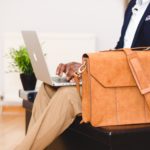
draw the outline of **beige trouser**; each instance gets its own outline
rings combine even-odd
[[[36,97],[32,113],[32,115],[29,127],[28,132],[23,141],[17,146],[15,150],[43,150],[48,145],[53,142],[53,140],[63,132],[74,120],[76,116],[77,115],[81,113],[81,101],[78,93],[76,89],[76,87],[63,87],[56,89],[44,84],[43,83]]]

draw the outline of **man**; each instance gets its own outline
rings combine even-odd
[[[34,104],[32,116],[29,127],[28,132],[22,143],[15,149],[20,150],[42,150],[48,145],[68,127],[74,120],[77,115],[81,113],[81,101],[76,89],[73,85],[72,87],[67,87],[53,88],[45,84],[43,84],[40,89],[37,96]],[[126,11],[120,39],[116,47],[116,48],[131,47],[135,47],[150,46],[150,0],[131,0]],[[66,73],[67,79],[69,81],[73,80],[73,73],[79,68],[80,64],[73,62],[66,64],[60,64],[56,70],[56,74],[60,76],[64,73]]]

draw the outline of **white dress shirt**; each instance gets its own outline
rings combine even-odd
[[[132,9],[132,15],[128,26],[125,34],[124,41],[124,48],[130,48],[132,45],[133,40],[137,29],[141,19],[142,19],[142,17],[144,14],[150,2],[150,0],[137,0],[135,5]]]

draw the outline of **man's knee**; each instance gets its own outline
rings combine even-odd
[[[62,87],[58,89],[58,93],[60,94],[60,101],[62,101],[64,103],[68,103],[73,104],[73,105],[77,103],[77,104],[82,102],[81,101],[81,100],[78,92],[75,86],[71,86],[67,87]]]
[[[69,86],[67,87],[63,87],[59,88],[59,92],[60,92],[64,95],[68,97],[77,96],[78,95],[77,90],[75,86]]]

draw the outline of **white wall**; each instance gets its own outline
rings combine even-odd
[[[74,33],[72,32],[79,33],[93,33],[97,35],[97,49],[101,49],[112,48],[114,47],[118,39],[120,33],[120,29],[122,22],[124,10],[124,6],[123,5],[125,0],[67,0],[0,0],[0,26],[3,31],[19,31],[23,29],[32,29],[43,32],[55,32],[59,33],[61,32]]]
[[[3,40],[2,33],[0,30],[0,96],[4,95],[3,94],[3,72],[4,74],[3,69],[3,63],[2,59],[3,55]]]

